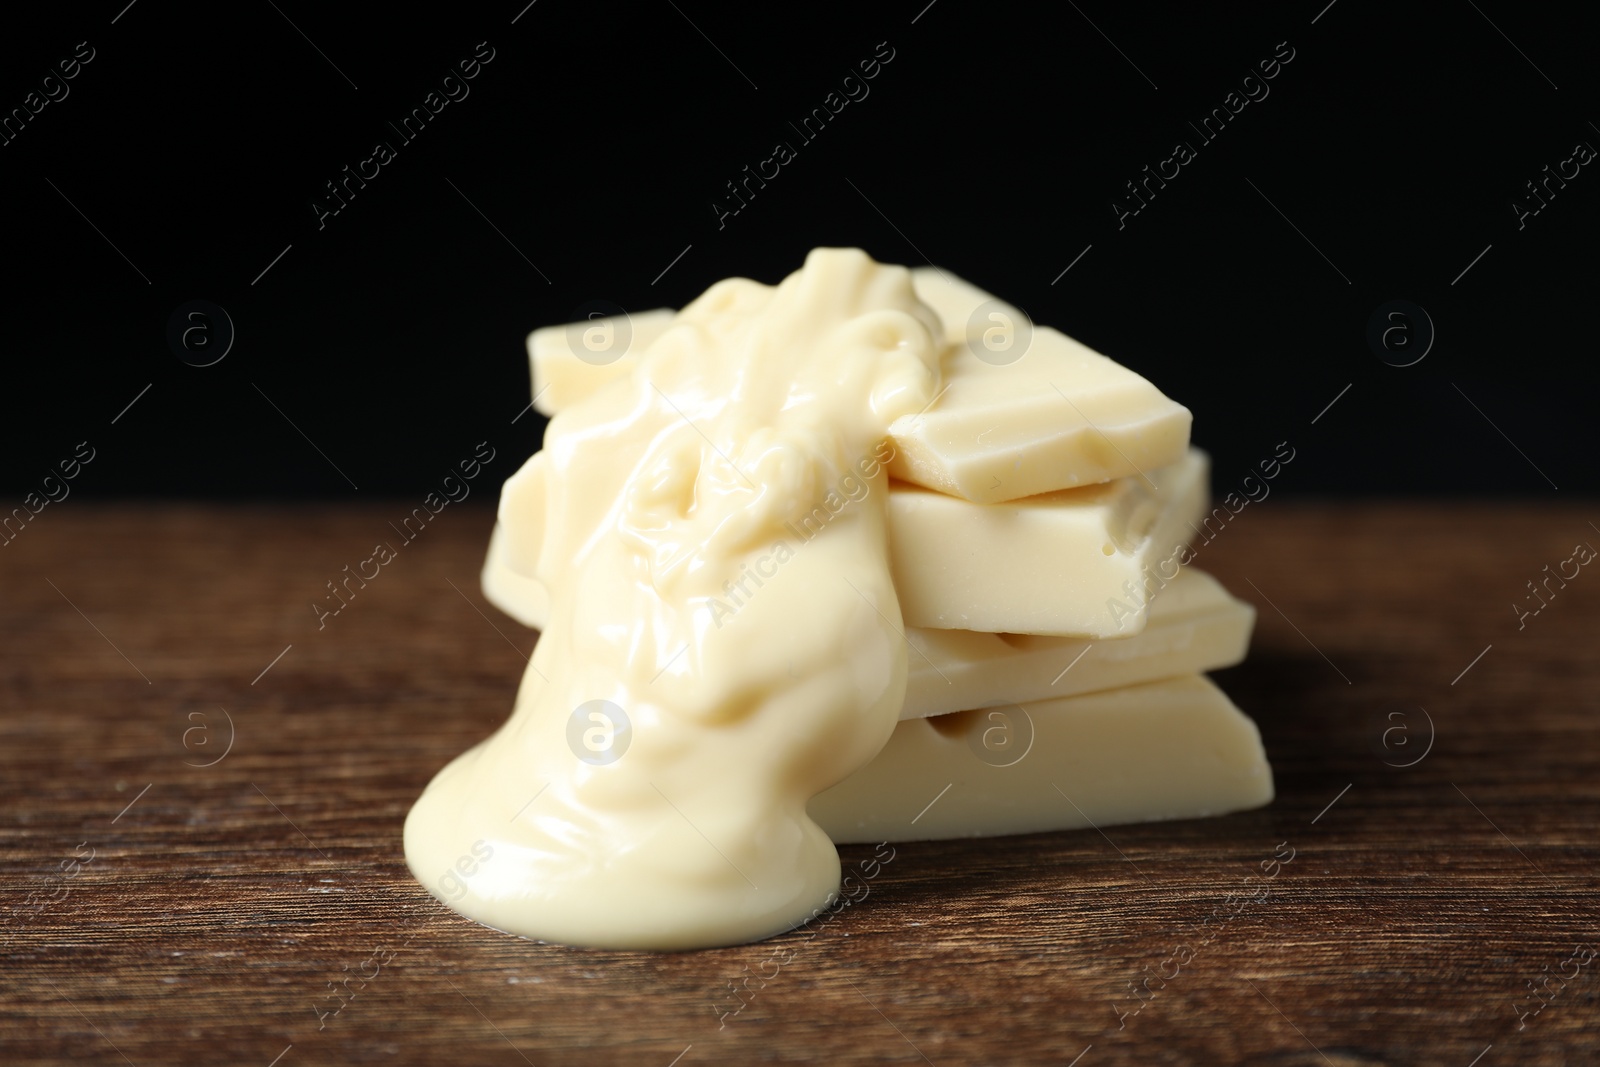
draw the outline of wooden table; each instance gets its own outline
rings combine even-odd
[[[1261,610],[1251,659],[1218,679],[1261,727],[1280,795],[1268,809],[1224,818],[970,842],[901,845],[865,900],[829,923],[774,975],[771,944],[673,955],[577,950],[514,939],[460,918],[437,903],[407,873],[399,837],[406,810],[434,772],[505,717],[534,637],[484,603],[476,584],[491,511],[452,505],[321,630],[310,605],[344,566],[364,559],[411,503],[357,507],[97,506],[75,499],[51,506],[0,553],[2,762],[0,1063],[179,1064],[677,1064],[773,1062],[987,1064],[1544,1064],[1600,1062],[1600,920],[1597,916],[1600,578],[1586,569],[1521,629],[1510,605],[1582,540],[1600,545],[1600,507],[1259,503],[1200,550],[1200,563]],[[738,1015],[729,986],[757,973]],[[1261,861],[1294,854],[1265,881]]]

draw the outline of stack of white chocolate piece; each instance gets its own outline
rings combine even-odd
[[[946,328],[942,391],[926,411],[893,424],[889,446],[789,528],[802,544],[865,491],[879,463],[887,467],[889,553],[908,643],[909,680],[900,725],[872,763],[810,802],[810,812],[837,843],[998,835],[1221,814],[1261,806],[1273,798],[1272,778],[1256,727],[1201,672],[1233,665],[1245,656],[1255,611],[1185,562],[1189,537],[1209,506],[1207,456],[1189,446],[1190,413],[1138,375],[1051,328],[1030,325],[1021,312],[941,270],[912,271],[917,296],[937,313]],[[551,415],[628,372],[675,313],[663,310],[536,330],[529,338],[536,409]],[[530,569],[541,532],[538,456],[506,484],[482,579],[487,599],[527,626],[543,628],[549,600]],[[723,609],[737,612],[741,587],[733,587]]]

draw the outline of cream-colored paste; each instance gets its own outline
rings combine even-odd
[[[554,417],[544,438],[542,539],[533,569],[550,595],[550,615],[507,723],[435,776],[404,827],[406,854],[414,875],[455,909],[485,924],[530,937],[587,946],[681,949],[740,943],[790,929],[826,905],[837,892],[841,868],[832,842],[806,813],[806,802],[870,761],[894,731],[906,688],[907,650],[886,551],[884,446],[891,422],[925,409],[939,392],[940,321],[916,296],[905,268],[879,265],[858,250],[820,249],[776,288],[737,278],[718,283],[677,315],[631,372]],[[851,501],[814,539],[796,543],[785,527],[841,491]],[[737,613],[712,612],[738,589]]]

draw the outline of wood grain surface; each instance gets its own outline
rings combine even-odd
[[[1600,506],[1308,504],[1275,499],[1249,508],[1199,551],[1199,563],[1261,609],[1250,661],[1217,679],[1261,727],[1279,796],[1268,809],[1215,819],[966,842],[899,845],[863,899],[827,923],[762,945],[670,955],[577,950],[512,938],[458,917],[428,895],[405,868],[399,830],[429,776],[504,719],[535,637],[483,602],[476,580],[493,515],[467,504],[448,509],[320,630],[310,605],[344,566],[364,560],[410,503],[349,507],[52,506],[0,553],[0,860],[0,1062],[7,1064],[599,1064],[650,1067],[759,1063],[1448,1065],[1600,1063],[1600,917],[1598,906],[1600,574],[1587,567],[1522,627],[1510,605],[1586,540],[1600,546]],[[847,865],[871,859],[872,847],[848,847]]]

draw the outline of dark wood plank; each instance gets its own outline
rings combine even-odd
[[[321,631],[309,606],[341,568],[366,557],[406,506],[225,508],[56,505],[1,552],[0,883],[0,1059],[7,1063],[370,1063],[691,1065],[758,1062],[903,1063],[1210,1064],[1558,1064],[1600,1059],[1600,983],[1574,946],[1600,949],[1596,912],[1600,579],[1586,570],[1520,631],[1510,606],[1530,579],[1599,535],[1600,506],[1300,504],[1275,499],[1249,508],[1200,552],[1200,563],[1262,610],[1251,660],[1218,679],[1261,726],[1280,790],[1272,807],[1227,818],[973,842],[901,845],[864,900],[821,928],[757,946],[673,955],[581,951],[518,940],[465,921],[434,902],[407,873],[398,835],[409,804],[441,763],[490,731],[505,715],[534,637],[482,602],[476,580],[492,512],[466,505],[449,509]],[[365,971],[371,977],[334,1017],[328,984]],[[1281,843],[1295,857],[1266,882],[1259,867]],[[1383,728],[1404,724],[1410,746],[1376,747]],[[1243,887],[1266,892],[1234,912],[1227,896]],[[1129,986],[1157,972],[1142,1011]],[[749,979],[739,1014],[729,985]],[[1550,979],[1545,1008],[1527,986]]]

